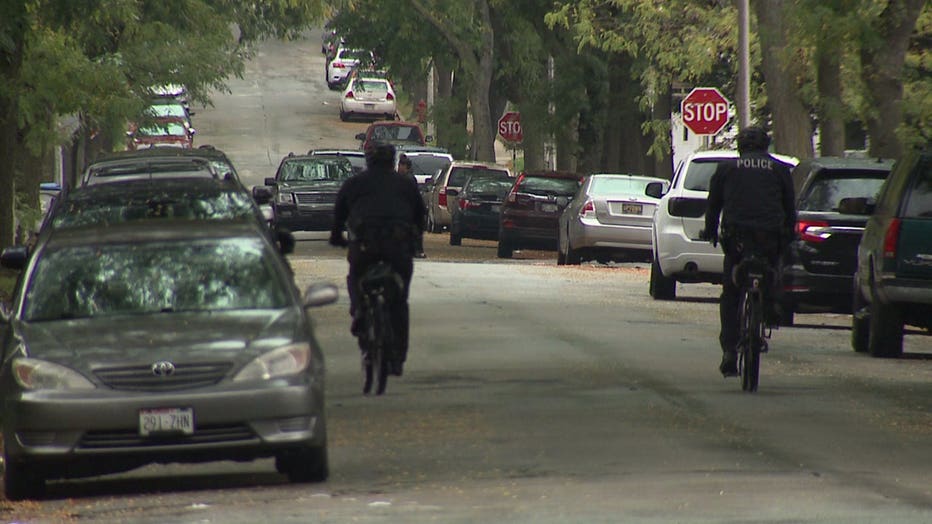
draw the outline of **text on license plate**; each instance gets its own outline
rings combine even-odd
[[[500,212],[501,206],[499,205],[491,205],[490,208],[492,212]]]
[[[372,103],[365,103],[364,106],[367,109],[374,109],[375,105]]]
[[[629,214],[640,215],[642,212],[642,204],[630,203],[622,203],[622,214]]]
[[[154,433],[179,433],[187,435],[193,434],[194,430],[194,417],[192,408],[159,408],[157,409],[142,409],[139,413],[139,434],[142,436],[147,436]]]
[[[548,203],[545,203],[541,204],[541,211],[546,212],[555,212],[559,209],[558,208],[557,204]]]

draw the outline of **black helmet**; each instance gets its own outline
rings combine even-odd
[[[763,151],[767,151],[770,144],[770,138],[766,131],[761,127],[757,126],[751,126],[741,130],[737,136],[737,147],[739,152]]]
[[[370,168],[375,167],[392,167],[394,164],[396,150],[394,146],[386,143],[378,143],[366,149],[365,154],[367,166]]]

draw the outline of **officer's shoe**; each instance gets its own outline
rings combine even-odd
[[[737,362],[737,355],[735,351],[724,351],[722,359],[719,369],[724,377],[733,377],[738,375]]]
[[[363,321],[361,317],[357,316],[353,318],[351,326],[351,331],[352,335],[358,337],[362,334],[363,330]]]
[[[391,369],[391,375],[401,377],[403,373],[403,362],[397,360],[392,362]]]

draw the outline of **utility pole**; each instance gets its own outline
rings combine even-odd
[[[738,70],[737,109],[739,130],[750,126],[750,69],[749,46],[749,0],[736,0],[738,15]]]

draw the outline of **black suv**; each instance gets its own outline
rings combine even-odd
[[[286,228],[291,231],[329,231],[334,221],[334,210],[337,194],[343,182],[355,174],[350,161],[344,157],[332,157],[289,153],[280,163],[274,178],[266,178],[264,184],[272,188],[274,219],[277,226]]]
[[[802,182],[797,197],[798,214],[795,239],[791,244],[784,262],[784,299],[782,304],[781,325],[793,325],[796,312],[826,312],[849,313],[851,306],[852,277],[855,271],[858,244],[868,217],[854,213],[850,206],[851,199],[866,199],[872,203],[893,166],[893,160],[823,157],[803,161],[794,169],[793,178]]]
[[[874,357],[899,357],[903,352],[904,323],[932,331],[932,148],[927,143],[926,150],[909,152],[898,161],[879,193],[875,207],[864,198],[857,201],[864,212],[873,212],[868,221],[858,249],[857,269],[854,279],[854,291],[852,333],[852,347],[859,352],[869,351]]]
[[[519,175],[502,205],[499,223],[499,239],[497,253],[498,258],[511,258],[515,249],[532,248],[557,251],[559,242],[559,217],[576,193],[586,176],[577,173],[552,171],[542,172],[524,172]]]

